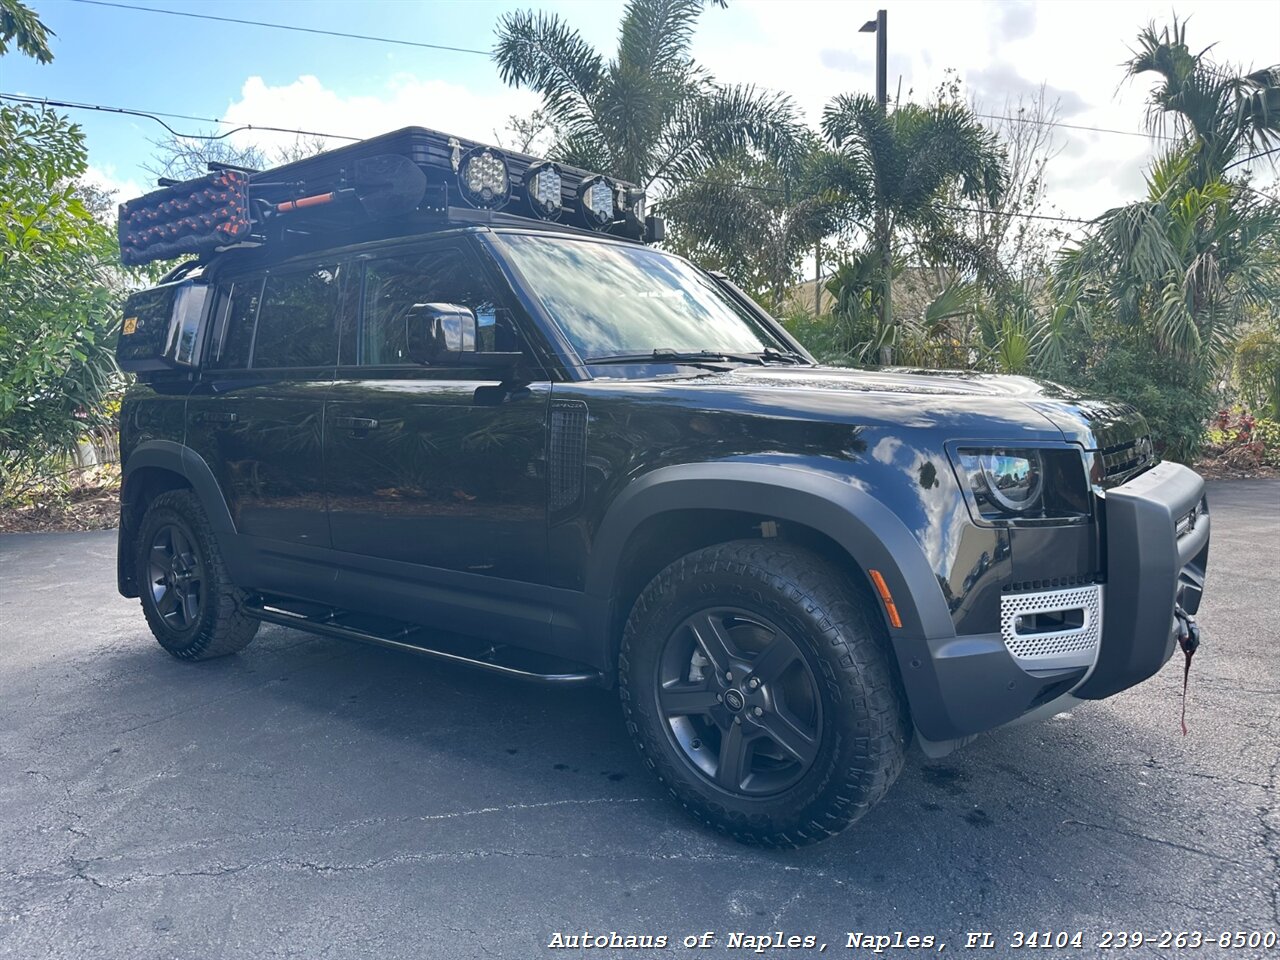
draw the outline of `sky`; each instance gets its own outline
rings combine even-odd
[[[110,7],[71,0],[26,0],[54,32],[54,63],[45,66],[12,53],[0,60],[0,92],[187,115],[210,121],[167,119],[180,132],[226,131],[239,124],[267,125],[363,138],[413,123],[492,143],[512,116],[528,114],[540,102],[533,93],[504,86],[490,58],[496,21],[506,11],[531,7],[559,14],[606,56],[614,49],[624,4],[615,0],[524,0],[122,0]],[[1196,49],[1214,44],[1217,59],[1257,68],[1280,63],[1280,3],[1275,0],[1037,0],[888,0],[889,97],[925,99],[953,68],[984,111],[994,114],[1045,85],[1063,123],[1128,132],[1110,133],[1058,127],[1047,175],[1048,212],[1086,219],[1141,195],[1145,165],[1159,144],[1142,134],[1149,79],[1124,80],[1122,66],[1139,30],[1148,23],[1166,24],[1173,13],[1189,20],[1188,41]],[[838,93],[874,92],[875,37],[857,29],[877,12],[875,0],[730,0],[727,9],[712,7],[702,14],[691,52],[722,83],[748,83],[789,94],[808,121],[816,126],[825,102]],[[73,110],[87,134],[92,179],[127,199],[154,187],[145,167],[165,129],[150,119]],[[481,53],[457,52],[121,9],[125,4],[464,48]],[[244,130],[231,139],[273,148],[294,137]]]

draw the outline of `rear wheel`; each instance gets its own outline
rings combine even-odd
[[[175,656],[187,660],[208,659],[237,652],[251,642],[258,630],[258,622],[243,615],[240,606],[244,594],[228,578],[215,536],[202,507],[192,491],[176,490],[160,494],[149,506],[139,528],[135,568],[143,610],[151,630],[162,647]]]
[[[699,820],[742,841],[774,846],[797,846],[833,835],[861,816],[884,794],[900,772],[909,734],[904,695],[887,656],[888,642],[878,612],[866,591],[807,550],[759,541],[741,541],[703,549],[671,564],[641,594],[628,621],[620,657],[620,686],[628,726],[644,758],[677,799]]]

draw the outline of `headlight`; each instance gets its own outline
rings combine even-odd
[[[525,193],[531,209],[538,217],[550,220],[557,219],[561,211],[562,181],[560,169],[555,163],[545,162],[528,167],[524,179]]]
[[[598,229],[608,225],[614,218],[614,189],[604,177],[596,176],[584,180],[579,189],[579,201],[584,215],[590,225]]]
[[[1090,508],[1088,479],[1081,453],[1077,448],[1038,448],[962,447],[952,452],[962,482],[967,487],[969,504],[978,523],[1005,524],[1022,521],[1076,522],[1089,516]]]
[[[475,147],[463,154],[458,170],[459,184],[466,199],[474,206],[486,209],[500,209],[509,198],[510,187],[507,163],[500,153],[488,147]]]

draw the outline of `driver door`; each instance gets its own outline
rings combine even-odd
[[[544,572],[547,548],[546,487],[543,468],[550,387],[531,360],[521,368],[529,382],[510,392],[503,387],[508,371],[456,363],[428,366],[410,359],[408,324],[424,304],[454,304],[470,308],[478,319],[477,350],[518,351],[524,346],[510,310],[497,296],[477,257],[459,240],[401,247],[364,261],[360,321],[344,338],[338,374],[325,402],[325,475],[332,544],[343,570],[339,577],[363,602],[380,593],[379,609],[406,619],[419,619],[429,605],[433,622],[460,597],[465,608],[489,594],[508,594],[506,582],[538,583]]]

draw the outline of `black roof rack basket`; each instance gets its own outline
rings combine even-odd
[[[660,222],[644,216],[644,194],[636,185],[599,174],[423,128],[411,126],[259,172],[220,165],[204,177],[172,184],[120,206],[119,236],[123,263],[136,264],[188,254],[205,254],[238,246],[278,245],[297,228],[310,232],[348,228],[375,221],[424,216],[447,219],[458,209],[486,211],[597,230],[637,240],[660,239]]]

